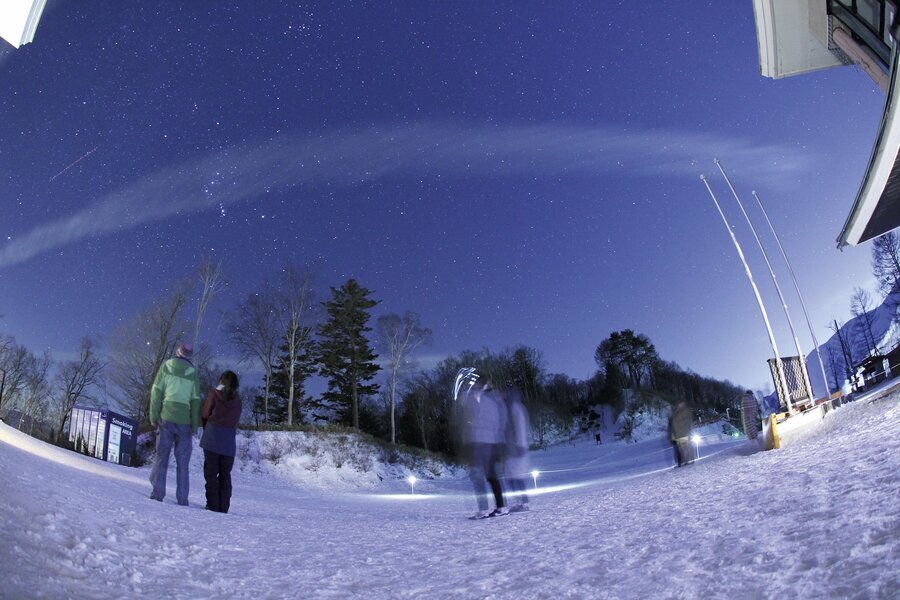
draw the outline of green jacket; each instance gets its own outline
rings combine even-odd
[[[160,419],[176,424],[191,425],[193,432],[200,426],[200,408],[201,404],[199,380],[197,371],[189,361],[177,357],[166,360],[160,368],[153,383],[151,393],[149,418],[151,425],[156,425]]]

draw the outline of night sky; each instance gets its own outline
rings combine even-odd
[[[787,327],[762,258],[712,159],[719,157],[755,218],[751,189],[760,192],[798,273],[820,343],[831,319],[847,320],[852,287],[872,287],[869,245],[837,251],[834,243],[857,192],[879,124],[884,96],[861,70],[847,67],[776,81],[760,77],[751,2],[264,2],[129,2],[50,0],[32,43],[17,50],[0,40],[0,330],[36,352],[49,348],[57,359],[69,359],[86,333],[106,342],[117,326],[192,272],[203,254],[220,258],[232,285],[210,310],[203,336],[223,363],[231,360],[216,313],[233,305],[287,262],[316,264],[320,299],[353,276],[381,302],[373,315],[414,310],[434,332],[434,345],[423,353],[423,365],[465,349],[500,349],[520,343],[542,350],[549,370],[585,379],[595,371],[594,349],[611,331],[629,328],[648,335],[662,357],[699,373],[754,387],[771,386],[765,361],[772,354],[759,311],[736,253],[699,175],[708,174],[752,265],[784,355],[793,352]],[[764,231],[804,348],[810,339],[775,245]]]

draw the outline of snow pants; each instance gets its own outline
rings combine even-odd
[[[231,473],[235,457],[220,454],[204,449],[204,469],[207,509],[217,512],[228,513],[232,491]]]
[[[470,470],[470,477],[474,488],[479,510],[484,511],[488,510],[487,491],[487,484],[489,484],[494,496],[496,508],[504,507],[502,487],[500,481],[499,467],[501,459],[502,444],[474,443],[470,446],[471,465]]]
[[[169,459],[174,446],[174,451],[176,463],[176,498],[179,505],[188,505],[189,489],[189,463],[192,450],[192,429],[190,425],[182,425],[160,420],[158,426],[156,453],[156,458],[150,474],[150,481],[152,485],[151,499],[162,501],[166,494],[166,484]]]

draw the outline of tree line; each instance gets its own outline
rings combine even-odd
[[[179,282],[115,329],[103,353],[97,340],[84,337],[78,358],[55,365],[48,354],[35,355],[7,335],[0,336],[0,368],[6,373],[0,397],[0,414],[15,408],[35,422],[48,422],[58,437],[75,403],[100,404],[132,416],[147,428],[151,385],[158,369],[181,341],[194,341],[194,360],[204,390],[214,386],[221,371],[212,347],[203,340],[203,324],[210,307],[218,307],[228,346],[249,371],[262,373],[259,382],[244,382],[242,393],[250,426],[277,428],[339,424],[390,441],[450,455],[458,454],[454,428],[453,383],[460,368],[472,367],[498,385],[519,388],[530,414],[535,442],[544,445],[554,433],[571,430],[573,420],[602,404],[611,406],[617,414],[636,405],[662,407],[683,398],[710,412],[721,412],[733,405],[741,390],[736,386],[692,373],[660,358],[648,337],[628,330],[613,332],[595,348],[596,373],[582,381],[561,373],[549,373],[540,350],[522,345],[498,351],[473,349],[445,358],[432,368],[418,368],[415,355],[432,342],[432,332],[415,312],[383,314],[373,320],[371,312],[379,303],[371,291],[352,279],[330,289],[325,299],[318,298],[312,267],[287,264],[229,307],[220,307],[229,285],[219,262],[203,258],[192,277]],[[313,376],[322,377],[327,389],[318,395],[307,389]]]

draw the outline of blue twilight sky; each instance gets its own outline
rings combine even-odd
[[[33,42],[17,50],[0,40],[0,331],[37,351],[47,348],[64,359],[85,333],[106,340],[116,327],[192,271],[201,255],[220,257],[233,286],[211,310],[204,336],[222,360],[231,356],[214,313],[235,303],[286,262],[316,262],[321,296],[353,276],[382,302],[374,314],[415,310],[435,333],[426,361],[464,350],[526,344],[542,350],[549,370],[585,379],[595,370],[594,349],[611,331],[630,328],[650,336],[661,356],[700,373],[755,387],[771,385],[765,361],[772,354],[758,309],[737,255],[699,175],[709,175],[753,267],[784,355],[793,353],[787,326],[757,248],[713,162],[718,156],[751,210],[753,188],[764,201],[799,274],[820,342],[831,319],[847,319],[852,287],[872,287],[869,245],[838,252],[834,242],[855,196],[878,128],[884,97],[864,73],[850,67],[776,81],[760,77],[751,2],[323,2],[126,2],[50,0]],[[804,347],[810,339],[793,292],[786,289]]]

